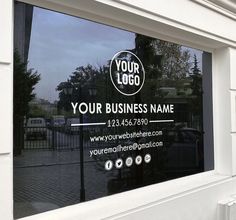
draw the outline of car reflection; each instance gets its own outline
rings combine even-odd
[[[28,140],[43,139],[45,140],[47,137],[46,122],[44,118],[29,118],[27,121],[26,127],[25,130],[26,139]]]

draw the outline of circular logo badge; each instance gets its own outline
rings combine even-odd
[[[133,161],[132,157],[128,157],[125,162],[127,167],[128,167],[132,166],[133,162]]]
[[[113,84],[117,91],[124,95],[129,96],[135,95],[137,93],[141,90],[145,80],[145,71],[142,63],[138,57],[133,53],[129,51],[121,51],[117,53],[116,53],[112,59],[110,63],[110,77]]]
[[[150,163],[151,159],[151,155],[150,154],[146,154],[144,158],[144,160],[146,163]]]
[[[118,169],[122,168],[123,164],[123,160],[119,158],[119,159],[116,160],[115,165],[117,169]]]
[[[105,170],[109,171],[110,170],[111,170],[113,166],[113,162],[110,160],[109,160],[105,162]]]
[[[137,157],[136,155],[135,162],[138,166],[139,165],[142,163],[142,158],[139,154]]]

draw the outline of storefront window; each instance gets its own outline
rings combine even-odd
[[[94,199],[113,194],[209,170],[214,168],[213,159],[211,72],[211,54],[206,52],[98,23],[21,3],[15,3],[14,98],[14,216],[18,218]]]

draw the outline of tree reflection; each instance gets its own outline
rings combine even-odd
[[[111,101],[115,103],[124,102],[133,102],[140,103],[145,101],[147,103],[166,103],[170,102],[179,105],[181,102],[184,106],[181,111],[186,113],[176,113],[176,122],[186,122],[188,127],[189,126],[194,124],[190,121],[193,114],[200,116],[199,114],[202,104],[201,96],[202,80],[202,75],[197,65],[198,61],[196,55],[194,58],[194,62],[192,62],[189,49],[185,48],[180,45],[156,39],[138,34],[136,34],[135,41],[135,48],[128,50],[136,54],[142,61],[146,74],[145,82],[141,91],[133,97],[121,96],[113,87],[110,81],[109,70],[110,61],[101,66],[94,66],[90,65],[77,67],[73,73],[68,77],[66,81],[60,83],[56,89],[59,93],[58,109],[65,114],[71,114],[71,102],[79,99],[80,93],[74,88],[83,87],[83,94],[88,94],[89,87],[96,87],[97,92],[95,101],[103,103]],[[70,94],[65,94],[64,90],[69,87],[73,87],[73,92]],[[81,97],[83,101],[87,101],[91,100],[90,97],[85,95]]]
[[[14,56],[14,95],[13,93],[14,100],[14,114],[13,112],[14,118],[14,151],[14,155],[16,155],[20,154],[22,149],[23,149],[24,143],[24,119],[28,114],[30,109],[29,108],[29,102],[36,96],[33,92],[36,84],[40,81],[40,76],[37,72],[32,69],[27,69],[27,63],[22,62],[18,52],[15,49]]]
[[[135,49],[127,50],[135,53],[142,62],[146,73],[145,83],[141,91],[132,97],[120,95],[114,88],[110,81],[109,70],[110,60],[105,65],[98,67],[90,65],[77,67],[73,73],[68,77],[67,81],[61,82],[56,88],[59,93],[59,100],[58,105],[59,109],[64,110],[66,114],[72,116],[71,102],[81,101],[86,102],[94,101],[88,96],[89,88],[95,86],[97,91],[95,101],[102,103],[108,102],[119,103],[172,103],[176,105],[174,116],[175,124],[167,125],[150,125],[148,129],[156,130],[160,129],[166,131],[164,139],[166,139],[166,144],[165,148],[158,150],[145,151],[129,153],[122,153],[109,156],[94,156],[92,160],[96,161],[96,166],[99,171],[104,172],[104,161],[110,159],[114,161],[118,158],[125,158],[129,156],[135,157],[139,154],[144,155],[148,152],[153,156],[153,162],[148,166],[140,165],[142,166],[131,168],[125,168],[109,173],[108,188],[109,193],[117,192],[169,179],[174,178],[167,168],[169,164],[167,146],[185,145],[182,135],[193,135],[192,131],[180,130],[184,128],[190,128],[202,129],[202,75],[198,63],[196,55],[194,57],[194,62],[192,62],[189,50],[179,45],[145,36],[136,33],[135,42]],[[141,118],[142,114],[117,115],[104,115],[96,115],[96,122],[103,121],[109,118]],[[89,135],[99,135],[107,132],[106,128],[90,128],[85,131],[85,141],[89,142]],[[117,134],[129,131],[145,130],[146,128],[138,126],[134,128],[127,128],[123,127],[110,129],[108,134]],[[196,142],[203,147],[200,134],[194,131],[196,135],[190,144],[195,145]],[[169,130],[173,130],[179,139],[175,139],[171,140],[169,136]],[[120,143],[111,141],[106,143],[106,146],[114,146]],[[178,172],[173,175],[181,176],[186,175],[181,170],[177,170]],[[148,113],[144,116],[150,119],[157,116]],[[72,88],[71,94],[67,94],[63,91],[68,88]],[[199,172],[199,166],[196,166],[190,173]],[[144,139],[138,138],[134,141],[141,144]],[[89,122],[93,121],[92,116],[88,115],[87,119]],[[165,115],[158,115],[158,119],[165,119]],[[82,87],[83,94],[80,94],[78,87]]]

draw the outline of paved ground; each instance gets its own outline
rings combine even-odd
[[[14,208],[15,218],[18,218],[38,213],[45,211],[78,203],[80,202],[80,171],[79,150],[69,151],[32,150],[23,151],[22,155],[14,158]],[[107,186],[108,180],[112,178],[111,174],[115,174],[117,172],[105,172],[103,167],[105,162],[98,162],[88,157],[88,152],[86,149],[84,153],[85,157],[84,169],[85,175],[86,201],[104,196],[108,194]]]
[[[49,129],[47,135],[47,140],[25,140],[24,145],[25,149],[20,156],[14,157],[14,212],[15,218],[18,218],[62,207],[79,203],[80,201],[80,185],[81,181],[80,176],[80,162],[79,135],[71,135],[56,131],[53,135]],[[106,172],[104,168],[105,162],[109,159],[99,155],[100,161],[89,157],[90,146],[96,148],[100,145],[91,144],[84,139],[84,168],[85,196],[87,200],[103,197],[109,194],[130,189],[138,186],[150,184],[198,172],[196,169],[191,170],[190,168],[195,166],[194,163],[195,159],[192,148],[182,145],[182,148],[173,145],[169,154],[171,163],[165,164],[166,160],[166,154],[152,149],[151,154],[155,163],[145,164],[141,167],[133,166],[131,168],[125,167],[119,170],[115,169]],[[179,170],[171,172],[161,172],[163,164],[179,168]],[[126,157],[128,156],[116,154],[112,156]],[[136,153],[132,155],[128,151],[127,155],[135,157]],[[185,172],[184,165],[188,168]],[[113,160],[118,158],[108,158]],[[183,150],[174,150],[178,148]],[[51,146],[54,142],[54,147]]]

